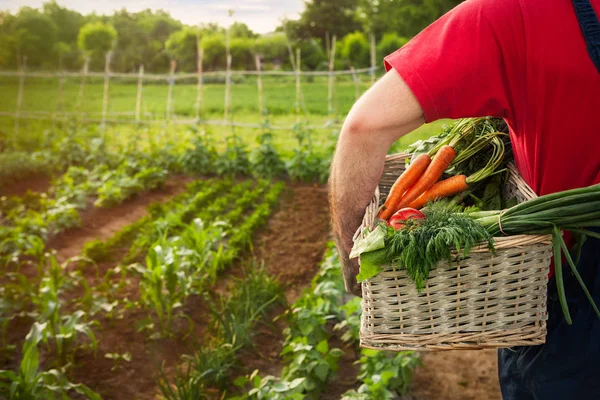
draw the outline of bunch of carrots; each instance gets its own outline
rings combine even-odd
[[[499,138],[504,133],[496,132],[485,132],[474,139],[457,154],[455,148],[466,136],[471,131],[457,131],[454,135],[450,135],[446,140],[447,144],[441,143],[426,153],[421,154],[412,160],[411,164],[398,178],[391,188],[388,196],[379,211],[378,218],[387,220],[398,211],[406,207],[420,209],[428,203],[443,198],[453,196],[470,189],[471,185],[499,172],[498,168],[502,163],[504,156],[504,142]],[[493,146],[492,154],[485,167],[469,176],[459,174],[440,180],[445,171],[452,165],[464,161],[488,146]]]

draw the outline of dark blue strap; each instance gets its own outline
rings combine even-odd
[[[596,14],[589,0],[572,0],[582,33],[586,42],[588,52],[599,73],[600,73],[600,23]]]

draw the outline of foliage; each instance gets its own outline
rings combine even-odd
[[[273,33],[271,34],[263,35],[256,39],[255,45],[257,53],[259,54],[263,63],[279,65],[289,65],[288,46],[288,40],[284,33]]]
[[[345,36],[340,43],[340,56],[349,64],[357,68],[366,67],[370,65],[370,45],[365,35],[361,32],[355,32]]]
[[[199,134],[195,132],[193,145],[194,147],[186,151],[181,157],[181,164],[184,172],[188,173],[204,175],[210,174],[215,172],[214,165],[218,155],[212,138],[202,133]]]
[[[0,395],[11,400],[25,400],[67,398],[68,391],[74,391],[87,398],[93,400],[99,400],[100,396],[85,385],[81,384],[74,384],[69,381],[65,375],[63,370],[54,369],[46,371],[40,370],[40,366],[38,345],[43,339],[43,333],[38,329],[39,325],[34,325],[28,334],[22,348],[22,357],[17,374],[12,371],[0,370]]]
[[[26,152],[7,152],[5,153],[0,153],[0,186],[17,182],[23,179],[38,176],[45,176],[52,171],[52,166],[47,154],[39,152],[32,153]]]
[[[317,182],[321,183],[326,181],[329,174],[330,159],[317,153],[313,144],[310,132],[304,130],[300,125],[295,128],[295,135],[299,143],[299,147],[294,149],[292,157],[286,164],[289,176],[293,179],[308,182]]]
[[[414,369],[421,364],[417,353],[411,352],[400,352],[389,355],[387,352],[367,349],[361,349],[361,357],[359,361],[360,367],[360,371],[357,377],[362,383],[357,390],[351,390],[347,392],[342,396],[342,400],[347,400],[394,399],[401,395],[407,394],[411,382]]]
[[[80,29],[78,36],[78,46],[91,60],[97,68],[102,66],[105,55],[113,48],[117,37],[117,32],[112,26],[101,22],[89,22]]]
[[[252,172],[255,177],[260,178],[266,178],[281,177],[285,175],[286,171],[285,163],[281,159],[279,154],[273,144],[273,135],[270,133],[265,133],[256,139],[260,145],[252,151],[250,158],[252,165]]]
[[[240,137],[236,135],[229,135],[226,139],[226,151],[216,160],[215,165],[216,170],[219,175],[228,176],[250,175],[250,165],[248,149],[246,145]]]
[[[403,46],[408,42],[409,38],[399,36],[395,33],[385,33],[381,39],[377,44],[376,50],[378,60],[383,60],[384,57],[394,52]]]
[[[48,45],[48,43],[55,43],[57,36],[57,27],[51,19],[46,15],[34,9],[27,7],[23,7],[19,12],[14,22],[13,30],[15,51],[16,55],[27,57],[27,65],[31,67],[37,67],[46,66],[54,58],[53,47]]]
[[[211,34],[203,37],[202,40],[202,46],[204,50],[204,65],[209,69],[225,69],[226,63],[226,56],[225,39],[222,34]]]
[[[167,53],[171,59],[177,60],[177,69],[180,71],[186,71],[188,72],[195,71],[197,66],[197,40],[199,39],[200,33],[197,28],[187,27],[181,30],[173,32],[169,37],[165,44],[165,48]]]

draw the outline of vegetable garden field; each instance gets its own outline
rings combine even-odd
[[[14,117],[0,119],[0,398],[21,399],[81,398],[126,399],[359,399],[416,398],[476,399],[497,396],[494,352],[420,356],[412,352],[388,353],[358,348],[360,302],[345,293],[338,259],[331,243],[326,181],[338,131],[334,128],[311,129],[301,121],[288,131],[195,125],[100,125],[67,118],[50,121],[20,120],[19,136],[13,135]],[[268,114],[260,114],[252,99],[255,82],[243,82],[233,89],[235,115],[257,122],[271,117],[290,124],[295,122],[293,92],[285,97],[286,83],[276,90]],[[327,105],[317,93],[328,91],[318,79],[303,93],[313,121],[327,121]],[[24,108],[54,110],[52,91],[41,83],[31,86]],[[397,152],[416,140],[438,133],[445,121],[426,126],[397,142],[390,151]],[[214,84],[204,96],[220,108],[222,85]],[[182,95],[176,104],[177,113],[186,115],[193,96]],[[348,84],[348,96],[339,109],[342,117],[354,101],[354,87]],[[159,115],[161,104],[148,95],[148,110]],[[114,110],[127,111],[129,103],[115,95]],[[7,96],[0,103],[4,112],[13,110]],[[131,97],[130,87],[123,86],[123,99]]]

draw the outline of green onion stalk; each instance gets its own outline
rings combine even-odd
[[[581,277],[562,236],[561,230],[568,230],[582,238],[586,236],[600,239],[600,234],[589,230],[588,227],[600,227],[600,183],[592,186],[554,193],[539,197],[519,204],[506,210],[496,211],[470,212],[468,215],[481,225],[493,236],[528,234],[551,234],[554,251],[555,277],[560,304],[567,323],[572,324],[565,295],[561,257],[563,253],[568,265],[599,318],[600,312]],[[577,241],[576,252],[580,253],[581,241]]]

